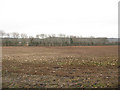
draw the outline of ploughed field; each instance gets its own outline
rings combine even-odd
[[[2,50],[2,76],[3,83],[2,81],[3,88],[39,88],[43,87],[48,88],[76,88],[80,88],[85,87],[83,88],[106,87],[117,87],[118,83],[118,62],[117,64],[118,58],[118,47],[116,46],[65,46],[61,47],[3,47]]]

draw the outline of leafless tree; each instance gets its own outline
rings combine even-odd
[[[33,36],[29,36],[30,44],[32,47],[33,45],[34,37]]]
[[[13,32],[12,34],[11,32],[12,38],[14,38],[15,41],[14,42],[15,45],[18,45],[19,43],[18,39],[19,41],[19,33],[15,32]]]
[[[22,33],[20,36],[22,40],[21,42],[23,42],[20,44],[25,45],[27,44],[27,38],[28,38],[27,34]]]
[[[0,30],[0,37],[3,38],[5,34],[6,33],[2,30]]]
[[[22,33],[20,36],[22,37],[20,38],[28,38],[27,34]]]
[[[45,34],[40,34],[40,36],[43,40],[45,36]]]
[[[10,38],[10,33],[6,33],[7,38]]]
[[[65,34],[60,34],[57,36],[61,37],[65,37]]]
[[[38,34],[37,33],[36,38],[40,38],[40,35]]]
[[[12,35],[12,37],[18,39],[19,37],[19,33],[15,32],[13,32]]]

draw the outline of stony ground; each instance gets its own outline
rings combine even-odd
[[[3,88],[24,88],[38,88],[42,87],[49,88],[76,88],[80,88],[85,87],[83,88],[105,87],[109,87],[107,88],[113,87],[117,87],[118,83],[118,62],[117,64],[118,58],[118,47],[116,46],[74,46],[70,47],[71,46],[67,47],[3,47],[2,50],[3,53],[2,58],[2,64]]]

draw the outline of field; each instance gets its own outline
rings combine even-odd
[[[82,87],[86,88],[107,87],[117,87],[118,83],[118,63],[117,65],[118,57],[118,47],[116,46],[69,46],[67,47],[63,46],[65,47],[3,47],[2,50],[2,70],[3,88],[42,88],[40,87],[49,88],[77,88],[82,88]]]

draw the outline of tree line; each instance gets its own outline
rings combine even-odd
[[[109,42],[108,38],[104,37],[105,38],[96,38],[92,37],[86,38],[79,36],[67,36],[64,34],[54,35],[56,34],[48,34],[50,35],[44,34],[37,34],[35,37],[31,36],[26,35],[28,34],[22,33],[21,34],[17,32],[7,33],[3,31],[0,31],[0,37],[2,40],[2,46],[91,46],[95,45],[93,46],[98,45],[116,45],[119,43],[117,42]]]

